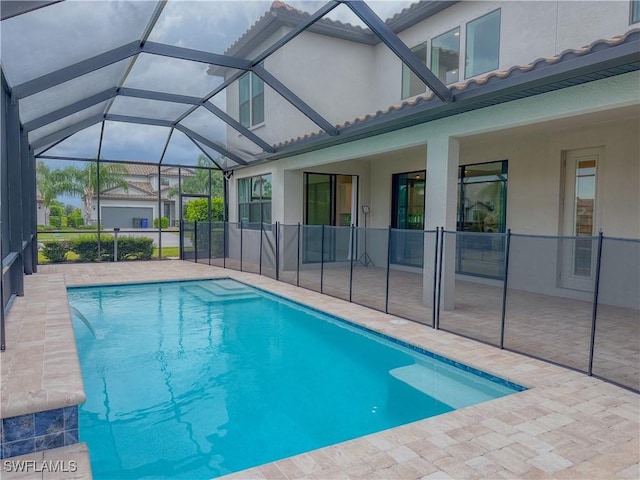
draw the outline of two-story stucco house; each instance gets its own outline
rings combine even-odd
[[[179,173],[184,177],[194,176],[193,170],[188,168],[168,167],[161,167],[159,176],[157,167],[152,165],[132,164],[124,164],[127,171],[125,178],[127,189],[116,187],[101,192],[100,199],[100,223],[105,228],[153,228],[153,221],[160,216],[168,218],[171,225],[175,225],[179,220],[177,213],[178,195],[169,195],[171,189],[177,190],[179,181]],[[91,212],[91,219],[94,224],[98,222],[97,208]],[[97,205],[97,199],[94,199],[93,205]]]
[[[252,132],[281,149],[276,157],[249,167],[239,166],[229,183],[229,221],[234,222],[280,222],[286,224],[364,225],[366,211],[368,227],[429,230],[443,226],[447,231],[494,232],[562,236],[595,236],[601,230],[612,237],[640,237],[640,76],[633,68],[615,68],[616,60],[634,53],[640,25],[640,2],[623,0],[606,2],[539,1],[418,2],[384,22],[455,95],[455,101],[443,102],[367,28],[324,17],[267,58],[263,65],[331,124],[342,128],[339,136],[328,135],[253,74],[247,74],[229,88],[226,107]],[[252,58],[255,46],[284,35],[308,15],[280,2],[274,2],[269,12],[231,46],[226,54]],[[417,258],[408,247],[393,252],[392,265],[422,264],[422,249]],[[572,252],[585,263],[580,273],[573,271],[569,277],[593,276],[592,253],[581,254]],[[249,150],[251,141],[229,128],[228,145]],[[464,273],[491,277],[493,272],[470,269]]]

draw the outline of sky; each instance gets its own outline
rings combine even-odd
[[[155,1],[108,1],[68,0],[2,22],[2,58],[8,81],[14,86],[140,38],[157,5]],[[218,53],[222,53],[269,10],[272,1],[191,1],[169,0],[149,36],[149,41]],[[206,73],[210,65],[141,53],[127,75],[123,86],[185,95],[204,96],[222,82],[222,78]],[[22,121],[27,122],[74,101],[91,96],[115,85],[125,74],[130,62],[122,61],[85,76],[65,83],[22,100],[20,105]],[[169,134],[169,128],[116,122],[105,122],[101,158],[158,162]],[[133,111],[140,116],[173,121],[188,109],[185,105],[119,96],[111,103],[109,114],[129,114]],[[96,158],[101,129],[99,124],[81,131],[46,153],[51,155]],[[201,107],[184,120],[185,124],[214,141],[226,144],[227,127],[224,123]],[[201,151],[181,133],[172,136],[165,161],[180,164],[194,164]],[[30,133],[31,140],[43,137],[69,126],[75,121],[105,110],[106,102],[76,114],[71,120],[63,119]],[[385,20],[413,3],[408,1],[370,1],[370,7]],[[362,26],[362,22],[344,5],[339,5],[327,16],[331,19]],[[325,4],[320,1],[287,1],[293,7],[311,14]],[[227,104],[224,90],[212,100],[219,107]],[[237,120],[237,112],[227,112]]]

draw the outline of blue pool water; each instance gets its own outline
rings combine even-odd
[[[419,352],[335,318],[228,279],[68,289],[87,398],[80,410],[80,440],[88,443],[95,478],[211,478],[520,391],[522,387],[497,380],[473,370]]]

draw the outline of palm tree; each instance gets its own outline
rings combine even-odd
[[[120,164],[114,164],[100,163],[98,168],[98,162],[89,162],[82,169],[74,166],[66,167],[63,171],[64,177],[68,180],[64,185],[63,193],[80,197],[83,205],[85,224],[90,224],[94,201],[98,193],[112,188],[119,187],[128,192],[128,185],[124,177],[128,173],[126,167]]]
[[[45,209],[45,224],[49,224],[49,212],[52,204],[58,196],[68,191],[71,187],[71,182],[64,169],[57,169],[51,170],[44,162],[38,162],[36,168],[36,179],[37,189],[42,199],[42,202]]]
[[[194,176],[184,176],[182,179],[182,193],[201,194],[206,194],[209,190],[209,174],[212,164],[206,156],[200,155],[197,161],[197,168],[192,169],[195,171]],[[219,170],[215,170],[211,176],[211,197],[223,197],[222,175]],[[167,189],[167,194],[169,198],[173,198],[179,194],[180,190],[177,186]]]

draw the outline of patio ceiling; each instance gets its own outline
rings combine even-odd
[[[576,55],[561,55],[553,61],[537,62],[478,83],[474,80],[450,90],[412,52],[396,33],[457,2],[425,1],[421,3],[345,1],[274,1],[102,1],[2,1],[1,7],[2,83],[19,107],[21,124],[33,153],[39,158],[141,162],[166,165],[195,165],[202,154],[223,171],[288,156],[535,94],[640,68],[639,39],[637,32],[618,42],[600,43]],[[305,30],[390,50],[428,87],[427,95],[377,113],[361,112],[361,118],[329,121],[309,99],[296,94],[296,77],[279,78],[266,61]],[[293,107],[304,130],[296,139],[275,137],[264,130],[244,127],[239,120],[237,100],[239,79],[249,71],[264,81],[266,91]],[[338,82],[326,86],[326,96],[342,88]]]

